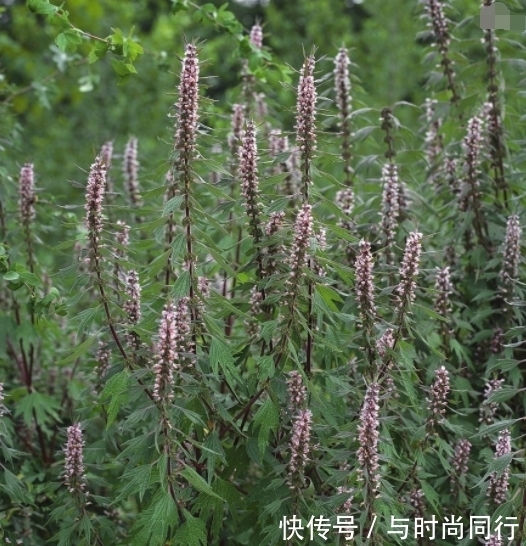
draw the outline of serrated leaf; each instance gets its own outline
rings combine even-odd
[[[210,496],[218,499],[224,501],[220,496],[215,493],[210,485],[192,468],[187,466],[184,470],[179,473],[179,475],[186,479],[195,489]]]
[[[183,271],[173,285],[171,291],[171,295],[175,298],[179,298],[187,296],[189,294],[191,281],[189,271]]]
[[[115,419],[120,409],[128,400],[128,386],[129,378],[127,370],[124,370],[112,376],[106,383],[101,394],[101,402],[111,397],[108,409],[108,420],[106,430],[107,430]]]
[[[173,538],[173,543],[179,546],[206,546],[207,542],[207,532],[205,523],[202,519],[193,517],[190,513],[183,509],[185,520],[184,524],[178,529]]]
[[[132,541],[132,546],[160,546],[164,545],[170,528],[174,528],[178,523],[178,519],[177,508],[173,499],[168,493],[162,491],[153,500],[151,506],[140,514],[132,529],[132,532],[137,532]]]
[[[58,361],[56,365],[63,365],[72,362],[87,352],[95,340],[95,336],[91,336],[79,345],[77,347],[70,355],[65,358]]]
[[[224,342],[217,338],[213,337],[211,343],[209,357],[211,366],[215,376],[219,379],[219,369],[220,367],[226,379],[231,386],[235,383],[241,383],[242,381],[238,371],[235,367],[234,363],[234,359],[229,347]]]
[[[259,428],[258,439],[258,443],[260,458],[262,460],[266,449],[269,444],[269,437],[271,432],[279,427],[279,411],[274,403],[271,399],[267,399],[264,404],[262,404],[254,417],[254,425]]]
[[[148,464],[133,469],[125,473],[121,478],[121,479],[125,484],[123,489],[117,498],[113,501],[112,505],[118,503],[121,499],[125,499],[130,495],[137,493],[139,494],[139,500],[142,502],[145,493],[150,483],[152,466]]]

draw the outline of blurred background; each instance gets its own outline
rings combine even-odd
[[[107,57],[91,65],[85,60],[91,44],[85,43],[76,53],[66,54],[58,49],[54,41],[59,31],[40,16],[30,12],[22,0],[1,0],[0,5],[0,103],[3,107],[1,138],[9,136],[17,151],[2,155],[0,169],[12,170],[27,160],[34,162],[39,185],[66,197],[71,190],[70,180],[84,181],[84,173],[78,168],[87,169],[104,140],[114,139],[115,154],[121,153],[130,134],[139,137],[142,175],[146,176],[169,157],[172,121],[167,117],[174,102],[180,64],[177,56],[182,55],[185,39],[201,42],[202,75],[208,88],[204,92],[213,101],[204,107],[212,116],[203,115],[202,121],[207,124],[228,126],[229,105],[239,100],[241,60],[236,39],[212,25],[194,18],[195,9],[177,9],[178,2],[165,0],[68,0],[63,4],[73,25],[96,36],[107,37],[117,27],[126,34],[134,26],[134,38],[140,42],[146,52],[136,62],[137,72],[121,85]],[[304,53],[317,46],[317,76],[322,79],[333,71],[332,59],[341,45],[351,48],[354,109],[364,105],[380,108],[401,100],[421,105],[427,96],[425,85],[430,66],[422,62],[429,43],[421,2],[406,0],[239,0],[226,3],[247,31],[258,20],[264,27],[264,45],[272,52],[272,62],[298,70],[302,65]],[[283,85],[283,70],[273,70],[270,64],[265,91],[271,108],[288,130],[293,127],[294,93]],[[462,24],[478,12],[479,1],[457,0],[447,12],[454,22]],[[473,41],[463,41],[463,47],[473,47],[482,62],[485,54],[480,44],[480,30],[465,27],[463,33],[473,33]],[[291,71],[289,85],[296,86],[297,74]],[[320,94],[329,94],[330,85],[320,85]],[[224,116],[217,109],[216,104],[222,104]],[[463,51],[456,51],[461,64]],[[225,2],[207,2],[219,7]],[[194,7],[206,4],[196,0]]]

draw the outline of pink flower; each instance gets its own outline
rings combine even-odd
[[[380,386],[374,382],[368,387],[363,405],[360,414],[360,423],[358,426],[358,438],[360,447],[357,452],[357,457],[359,462],[358,471],[360,480],[367,478],[371,485],[372,490],[376,491],[379,487],[380,474],[378,474],[379,464],[378,448],[379,428],[379,400]]]
[[[299,490],[303,480],[302,476],[306,466],[310,459],[311,447],[311,438],[312,412],[307,409],[301,409],[294,419],[292,437],[291,441],[289,445],[291,453],[291,457],[289,465],[289,478],[288,482],[291,490]]]
[[[84,474],[83,451],[84,442],[81,427],[79,423],[70,426],[67,430],[67,442],[64,449],[65,457],[65,464],[64,481],[70,493],[77,493],[75,494],[85,493],[85,483],[86,479]]]
[[[500,475],[496,472],[491,475],[487,495],[496,505],[504,503],[506,500],[510,473],[509,464]],[[500,432],[497,442],[495,452],[495,459],[511,453],[511,436],[508,429],[505,429]]]
[[[197,55],[197,48],[191,44],[187,44],[186,47],[182,65],[181,78],[179,88],[179,98],[176,109],[177,110],[176,119],[175,150],[179,151],[179,157],[177,161],[179,171],[186,172],[189,164],[195,152],[197,130],[198,110],[198,95],[199,65]]]

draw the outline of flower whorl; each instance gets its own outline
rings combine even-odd
[[[289,465],[289,477],[288,482],[289,486],[292,491],[299,491],[300,485],[303,481],[302,475],[304,470],[310,459],[311,447],[311,438],[312,412],[308,409],[300,409],[294,419],[293,425],[292,438],[289,445],[291,453],[291,457]]]
[[[234,104],[232,108],[231,127],[231,132],[228,138],[228,144],[232,156],[237,162],[239,154],[239,150],[244,134],[245,108],[244,104]]]
[[[416,279],[418,275],[421,252],[421,247],[422,233],[416,232],[411,232],[408,237],[405,248],[403,260],[400,270],[400,275],[401,279],[397,290],[401,308],[413,301],[415,297]]]
[[[389,252],[389,263],[393,262],[390,249],[394,243],[399,214],[400,213],[399,198],[400,185],[398,175],[398,170],[396,165],[392,163],[388,163],[383,166],[382,171],[383,190],[382,197],[382,209],[380,226],[384,235],[384,240]]]
[[[453,458],[451,460],[451,465],[454,471],[454,472],[451,476],[452,485],[459,483],[463,475],[465,475],[468,471],[468,466],[471,448],[472,448],[472,444],[466,439],[461,438],[456,444]]]
[[[435,379],[430,389],[428,398],[426,398],[428,405],[428,410],[430,414],[427,420],[427,424],[430,428],[434,428],[435,425],[442,423],[444,419],[443,415],[444,415],[447,403],[447,396],[450,390],[450,382],[449,373],[445,367],[442,366],[435,371]]]
[[[262,28],[260,24],[257,23],[252,26],[249,37],[250,42],[257,48],[260,49],[263,47],[263,32]]]
[[[107,167],[99,156],[91,166],[88,179],[86,194],[86,226],[88,233],[88,247],[89,255],[88,259],[92,267],[96,268],[101,258],[100,253],[100,240],[103,226],[102,205],[105,192]]]
[[[247,125],[245,133],[239,151],[239,175],[242,182],[241,191],[245,200],[244,204],[246,209],[246,213],[250,219],[251,232],[256,241],[260,241],[262,234],[259,217],[260,212],[258,171],[257,164],[258,159],[257,152],[257,146],[255,128],[253,121],[250,121]]]
[[[347,49],[343,47],[339,49],[334,61],[335,66],[334,71],[335,92],[336,96],[336,103],[339,113],[340,120],[342,121],[346,120],[350,113],[351,109],[351,98],[350,94],[351,88],[351,83],[349,75],[349,69],[350,61]]]
[[[364,324],[371,322],[376,314],[373,274],[373,259],[371,251],[371,244],[367,241],[362,239],[359,244],[360,252],[356,260],[355,267],[356,272],[355,276],[356,280],[356,284],[355,288],[357,295],[358,304],[360,311],[360,318]]]
[[[83,456],[83,449],[84,443],[81,425],[78,423],[67,428],[67,442],[64,448],[65,458],[65,464],[64,481],[70,493],[77,493],[75,494],[85,493],[86,479],[84,471]]]
[[[479,410],[479,422],[488,425],[494,422],[496,413],[498,409],[498,403],[488,401],[493,393],[502,389],[504,379],[492,379],[486,383],[484,393],[484,400]]]
[[[364,480],[366,476],[371,485],[372,490],[376,491],[379,487],[380,476],[377,472],[379,468],[378,441],[379,437],[379,399],[380,387],[378,383],[373,383],[368,387],[360,414],[360,423],[358,426],[358,432],[359,448],[357,452],[357,457],[360,464],[358,467],[359,479]]]
[[[158,337],[156,348],[156,361],[153,367],[153,371],[155,375],[155,382],[153,392],[154,400],[158,402],[165,400],[169,401],[173,399],[174,372],[180,369],[176,361],[177,355],[177,347],[176,316],[174,304],[170,302],[166,304],[163,310],[159,326]]]
[[[505,295],[509,297],[511,294],[511,286],[512,280],[517,279],[521,255],[521,251],[520,247],[522,231],[518,215],[512,215],[507,219],[507,224],[503,252],[503,259],[500,274],[502,289]]]
[[[483,122],[479,117],[475,116],[468,121],[467,132],[463,142],[465,154],[464,162],[466,174],[463,183],[461,196],[459,206],[461,211],[466,212],[470,206],[474,208],[478,206],[479,197],[479,167],[480,161],[479,157],[483,139]]]
[[[506,500],[510,471],[509,464],[500,475],[496,472],[492,473],[487,493],[488,497],[496,504],[502,504]],[[495,452],[495,459],[511,453],[511,436],[508,429],[505,429],[500,432],[496,445]]]
[[[33,221],[36,215],[35,208],[34,169],[33,164],[27,163],[20,169],[19,188],[19,211],[22,225],[27,226]]]
[[[308,204],[304,204],[297,215],[294,230],[294,241],[289,262],[291,270],[290,277],[286,284],[291,286],[293,290],[297,290],[297,288],[303,275],[302,268],[306,266],[308,262],[308,252],[310,241],[313,231],[313,226],[312,207]]]
[[[138,158],[138,139],[131,136],[126,145],[124,155],[123,169],[131,204],[136,207],[140,207],[142,203],[141,201],[138,176],[139,165]]]
[[[303,383],[303,379],[300,373],[296,371],[290,372],[287,380],[288,392],[290,400],[289,407],[292,414],[300,410],[305,406],[307,399],[307,391]]]
[[[447,316],[451,310],[451,305],[449,297],[453,292],[449,267],[446,267],[442,269],[437,267],[436,269],[435,288],[436,292],[435,301],[435,311],[443,317],[447,317]]]
[[[314,78],[315,60],[314,56],[309,56],[305,61],[300,75],[297,93],[296,135],[296,139],[300,154],[304,199],[306,200],[308,196],[308,187],[311,183],[310,162],[316,149],[316,128],[315,123],[317,95]]]
[[[186,44],[185,53],[182,64],[181,78],[179,88],[179,99],[177,105],[176,126],[175,143],[174,148],[179,152],[178,165],[180,170],[186,172],[189,163],[195,152],[197,131],[198,109],[198,92],[199,66],[197,54],[197,48],[191,44]]]

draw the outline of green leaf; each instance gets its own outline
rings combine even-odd
[[[166,203],[163,210],[163,216],[167,216],[177,210],[179,210],[184,199],[184,195],[177,195],[173,197],[168,201]]]
[[[207,530],[203,519],[194,517],[183,508],[183,512],[185,519],[185,523],[178,529],[173,538],[173,544],[177,544],[179,546],[206,546],[207,542]]]
[[[171,295],[175,298],[179,298],[187,296],[189,294],[191,281],[189,271],[183,271],[173,285],[171,291]]]
[[[55,40],[56,44],[60,50],[67,53],[71,53],[75,52],[78,46],[82,43],[82,39],[76,31],[72,30],[66,30],[58,35]]]
[[[125,499],[129,496],[138,492],[140,502],[142,502],[145,493],[150,483],[152,465],[148,464],[133,469],[125,473],[121,478],[125,485],[118,497],[114,500],[112,504],[117,504],[120,500]]]
[[[234,367],[234,359],[229,347],[222,341],[217,338],[213,337],[211,343],[209,357],[211,366],[215,376],[219,379],[219,367],[220,367],[226,379],[230,385],[237,383],[241,384],[242,380],[237,369]]]
[[[127,402],[129,393],[128,388],[129,377],[127,371],[124,370],[112,376],[106,383],[100,397],[101,401],[111,398],[108,408],[108,420],[106,428],[107,430],[115,419],[122,406]]]
[[[169,529],[174,528],[178,523],[178,519],[177,508],[173,499],[167,492],[161,491],[153,500],[151,506],[140,514],[132,528],[132,533],[137,532],[132,541],[132,546],[161,546],[165,544]]]
[[[91,336],[78,346],[70,355],[65,358],[58,361],[56,365],[63,365],[72,362],[87,352],[95,340],[95,336]]]
[[[192,468],[187,466],[186,468],[179,473],[179,475],[186,479],[195,489],[210,496],[218,499],[222,501],[225,500],[217,495],[206,481]]]
[[[34,416],[39,424],[44,426],[60,420],[59,414],[57,413],[60,409],[59,403],[49,395],[44,394],[34,391],[25,396],[17,403],[15,411],[15,416],[23,415],[24,422],[29,426],[34,422]]]
[[[19,503],[26,503],[30,502],[22,482],[13,474],[7,468],[3,467],[4,476],[6,484],[1,486],[8,494],[14,502]]]
[[[58,6],[53,5],[47,0],[28,0],[27,3],[28,8],[33,12],[42,15],[51,16],[55,14],[59,10]]]
[[[20,274],[14,271],[7,271],[3,276],[4,280],[13,282],[17,282],[20,278]]]
[[[109,49],[109,45],[105,43],[101,42],[97,42],[93,47],[88,56],[88,60],[90,64],[95,62],[104,57]]]
[[[260,458],[262,460],[266,449],[269,444],[269,440],[270,432],[277,429],[279,426],[279,410],[271,399],[267,399],[263,405],[259,409],[254,418],[254,426],[259,427],[258,442]]]

